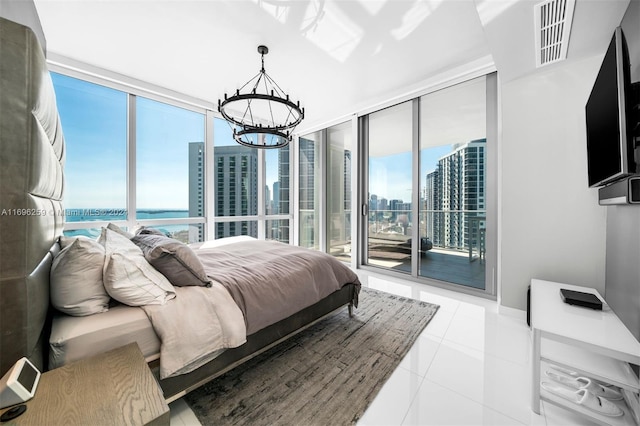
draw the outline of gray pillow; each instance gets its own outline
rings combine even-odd
[[[103,284],[103,267],[105,259],[105,252],[103,247],[94,240],[82,237],[75,238],[61,237],[61,244],[63,248],[57,255],[53,261],[50,273],[50,296],[52,304],[57,310],[72,316],[84,316],[107,311],[110,298]]]
[[[144,254],[146,260],[159,271],[175,286],[210,286],[212,281],[207,277],[204,267],[193,250],[188,246],[177,240],[162,235],[150,234],[138,234],[131,239],[132,242],[139,246]]]

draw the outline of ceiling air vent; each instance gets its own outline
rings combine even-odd
[[[575,0],[549,0],[535,5],[534,9],[536,52],[536,66],[539,67],[566,59],[572,20],[575,4]]]

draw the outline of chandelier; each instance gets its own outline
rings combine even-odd
[[[264,57],[268,52],[268,48],[261,44],[257,49],[261,56],[262,66],[258,74],[246,83],[231,96],[224,95],[224,100],[218,100],[218,110],[231,127],[235,141],[244,146],[264,149],[285,147],[292,139],[293,130],[304,119],[304,108],[300,107],[300,101],[294,103],[265,71],[264,62]]]

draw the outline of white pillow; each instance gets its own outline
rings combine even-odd
[[[103,227],[100,235],[97,240],[104,248],[107,256],[114,252],[128,253],[134,255],[138,253],[142,253],[140,248],[128,238],[120,233],[111,229]]]
[[[129,239],[130,239],[135,235],[127,231],[112,223],[107,224],[107,228],[118,233],[119,234]]]
[[[120,302],[130,306],[138,306],[156,304],[162,304],[175,297],[175,291],[172,285],[165,277],[146,261],[140,248],[125,237],[104,227],[98,241],[104,245],[106,254],[103,273],[104,286],[109,295]]]
[[[58,311],[74,316],[84,316],[107,311],[110,298],[103,285],[103,267],[105,259],[104,248],[94,240],[84,237],[71,238],[61,237],[60,243],[63,248],[54,259],[50,273],[50,296],[52,304]]]

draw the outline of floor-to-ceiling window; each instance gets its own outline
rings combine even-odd
[[[489,295],[495,294],[496,215],[495,192],[497,121],[496,73],[478,77],[428,93],[394,106],[362,115],[359,124],[361,146],[365,153],[361,189],[365,207],[361,230],[364,244],[361,260],[362,265],[444,283],[463,286],[471,291],[479,291]]]
[[[205,137],[204,114],[188,110],[142,97],[136,97],[136,219],[141,223],[164,219],[175,219],[204,216],[204,199],[207,186],[204,177],[204,141]],[[164,223],[153,227],[172,237],[184,242],[197,242],[204,240],[204,224],[174,224]]]
[[[72,225],[82,223],[88,224],[83,228],[77,227],[66,234],[96,236],[100,233],[100,222],[119,222],[127,220],[127,93],[52,72],[52,78],[56,92],[58,107],[64,131],[66,147],[65,182],[64,204],[66,211],[65,222]]]
[[[352,242],[352,180],[353,160],[352,156],[354,148],[352,121],[347,121],[299,137],[297,143],[298,211],[298,245],[316,250],[322,250],[346,262],[351,262]]]
[[[265,151],[265,192],[264,196],[265,204],[265,212],[267,219],[265,226],[265,239],[289,243],[291,238],[290,231],[290,144],[285,147],[277,149],[270,149]]]
[[[214,118],[214,165],[216,178],[215,199],[216,232],[214,237],[219,238],[232,236],[247,235],[258,238],[258,224],[257,220],[258,208],[258,149],[239,145],[233,138],[232,132],[228,124],[222,119]]]
[[[243,146],[235,142],[230,126],[222,118],[213,118],[214,169],[215,183],[214,208],[215,238],[246,235],[258,238],[290,243],[290,224],[292,220],[290,200],[291,150],[289,145],[282,148],[265,150]]]
[[[420,208],[420,236],[430,242],[431,249],[420,256],[419,275],[480,289],[485,289],[487,160],[487,125],[486,78],[485,76],[425,95],[420,98],[420,186],[422,193]]]
[[[227,124],[206,109],[133,93],[54,73],[53,78],[67,143],[66,192],[66,233],[96,235],[101,227],[112,221],[127,227],[152,226],[186,242],[239,235],[292,242],[293,198],[297,197],[299,212],[296,230],[300,246],[324,250],[348,262],[355,251],[350,238],[354,210],[367,216],[359,232],[364,235],[364,255],[356,260],[364,265],[409,274],[415,277],[449,282],[487,291],[488,264],[495,261],[495,211],[491,211],[489,199],[495,189],[489,184],[495,145],[495,104],[495,74],[422,95],[400,104],[360,116],[360,123],[367,123],[364,146],[354,150],[354,120],[299,137],[296,145],[296,188],[290,183],[292,148],[261,150],[238,146]],[[369,210],[354,209],[351,191],[351,167],[360,163],[351,156],[353,151],[364,152],[366,167],[360,179],[366,182],[366,193],[360,197]]]
[[[316,249],[320,249],[320,195],[321,191],[320,168],[320,151],[322,147],[323,135],[323,131],[320,131],[301,136],[298,141],[298,162],[299,222],[299,238],[298,245],[304,247]]]
[[[368,115],[368,177],[368,215],[366,227],[367,239],[366,264],[411,273],[412,246],[411,241],[413,222],[412,206],[413,182],[413,131],[412,120],[414,107],[412,100]]]
[[[327,187],[326,205],[327,213],[326,217],[327,223],[327,251],[332,255],[346,262],[350,262],[352,250],[351,229],[352,199],[352,168],[354,159],[352,158],[353,150],[352,125],[350,121],[327,128],[326,144],[327,153],[326,158],[327,175],[326,173]]]
[[[53,81],[66,142],[65,187],[65,234],[96,237],[100,232],[100,228],[112,222],[130,230],[139,226],[153,227],[185,243],[203,241],[204,209],[197,209],[198,199],[202,205],[205,188],[204,183],[198,175],[203,172],[196,158],[199,151],[202,156],[205,130],[204,112],[186,109],[80,79],[52,72]]]
[[[243,235],[289,242],[292,217],[290,203],[291,149],[287,147],[270,151],[248,148],[237,144],[227,123],[205,108],[155,95],[147,97],[129,86],[117,83],[113,89],[108,81],[97,83],[58,73],[52,73],[61,118],[66,140],[65,234],[97,237],[101,227],[113,222],[133,232],[139,226],[153,227],[182,242],[195,242],[207,239]]]

